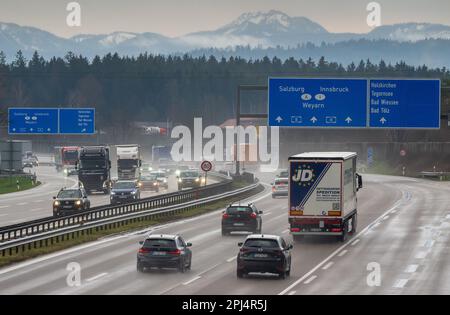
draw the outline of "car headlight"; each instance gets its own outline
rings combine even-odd
[[[64,173],[67,174],[68,172],[68,170],[66,169],[64,169]]]
[[[181,183],[182,183],[182,179],[179,179],[178,182]]]
[[[79,200],[77,200],[75,203],[75,205],[79,206],[83,203]]]
[[[167,179],[165,177],[163,180],[164,183],[167,183]]]
[[[110,194],[113,195],[117,194],[113,191],[112,190]]]
[[[201,178],[201,182],[204,183],[206,182],[206,179],[205,178]]]
[[[58,201],[54,201],[54,206],[59,206],[60,204],[60,202]]]
[[[131,194],[134,195],[136,194],[136,191],[132,191]]]
[[[175,174],[178,176],[179,176],[181,172],[179,171],[181,170],[176,170]]]
[[[158,182],[154,182],[153,185],[156,186],[158,185]]]
[[[196,178],[195,181],[198,182],[200,181],[200,178]]]
[[[141,183],[140,181],[138,184],[139,187],[142,187],[143,185],[142,181]]]

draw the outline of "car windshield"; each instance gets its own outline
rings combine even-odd
[[[227,210],[227,214],[232,214],[230,215],[239,214],[248,214],[252,213],[252,209],[249,207],[229,207]]]
[[[277,241],[272,239],[249,239],[245,242],[244,246],[247,247],[267,248],[277,248],[280,246],[279,245]]]
[[[133,182],[117,182],[113,185],[113,189],[132,189],[136,187],[135,183]]]
[[[165,249],[174,249],[177,247],[175,241],[176,240],[168,239],[147,239],[144,243],[143,248],[149,248],[156,249],[154,248]]]
[[[166,177],[166,174],[163,172],[152,172],[152,175],[159,177]]]
[[[64,190],[59,192],[57,197],[60,198],[64,199],[67,198],[81,198],[81,192],[78,190]]]
[[[146,181],[152,181],[156,180],[156,176],[152,174],[153,175],[143,175],[141,176],[141,180]]]
[[[180,175],[180,177],[198,177],[199,175],[199,173],[195,171],[191,171],[187,172],[182,172]]]
[[[82,160],[80,161],[80,165],[82,169],[99,169],[106,168],[106,164],[105,160],[101,159],[102,160]]]

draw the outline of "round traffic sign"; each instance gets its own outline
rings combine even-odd
[[[203,161],[201,164],[201,168],[204,172],[208,172],[212,170],[212,163],[209,161]]]

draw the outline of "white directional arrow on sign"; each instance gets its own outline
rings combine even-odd
[[[345,121],[349,124],[353,121],[351,117],[347,117]]]
[[[284,120],[283,119],[281,116],[278,116],[276,119],[277,122],[280,123]]]
[[[383,116],[380,120],[380,122],[384,125],[387,121]]]
[[[314,124],[319,120],[314,116],[311,118],[311,122]]]

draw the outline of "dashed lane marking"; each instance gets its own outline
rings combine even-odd
[[[334,262],[329,262],[329,263],[325,265],[322,269],[324,270],[328,270],[333,264],[334,266]]]
[[[393,286],[395,288],[404,288],[406,284],[407,284],[409,280],[407,279],[400,279],[398,280],[397,280]]]
[[[201,277],[202,276],[197,276],[188,281],[183,283],[183,285],[188,285],[200,279]]]
[[[312,276],[307,280],[303,283],[305,284],[309,284],[314,281],[317,277],[315,274],[314,276]]]

